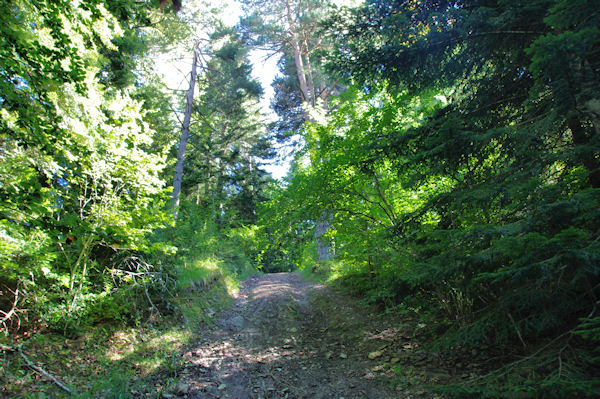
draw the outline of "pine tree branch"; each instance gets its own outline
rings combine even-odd
[[[498,30],[496,31],[476,32],[461,36],[450,38],[445,40],[441,40],[433,42],[428,42],[425,47],[430,48],[462,42],[466,41],[470,39],[482,36],[495,35],[542,35],[548,33],[543,31],[510,30]],[[398,50],[397,54],[408,52],[419,51],[423,49],[419,47],[406,47]]]

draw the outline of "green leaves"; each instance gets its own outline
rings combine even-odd
[[[109,261],[111,250],[149,250],[149,232],[170,222],[163,211],[164,201],[162,171],[166,163],[164,147],[153,146],[154,130],[148,123],[142,104],[131,97],[133,92],[102,77],[115,69],[106,69],[100,54],[127,47],[130,54],[140,48],[130,48],[139,38],[109,11],[110,5],[98,0],[96,4],[62,1],[24,0],[2,4],[0,63],[0,170],[2,190],[0,197],[0,223],[3,238],[0,285],[8,287],[21,287],[27,317],[21,320],[23,328],[46,312],[54,313],[68,324],[85,303],[93,302],[97,295],[105,295],[104,267]],[[120,57],[128,63],[126,69],[130,72],[134,65],[131,57],[121,53]]]
[[[293,226],[293,221],[318,217],[320,208],[334,212],[336,255],[341,262],[336,273],[357,291],[362,291],[374,302],[389,306],[400,301],[438,320],[435,333],[442,345],[467,345],[487,341],[510,347],[514,342],[528,352],[543,347],[531,357],[559,358],[575,369],[589,370],[590,360],[574,354],[590,345],[566,340],[578,325],[578,319],[595,313],[599,293],[598,228],[590,222],[598,218],[600,137],[598,59],[598,4],[585,0],[568,1],[546,0],[523,2],[430,2],[392,1],[369,1],[364,6],[332,16],[328,26],[334,49],[328,56],[330,70],[353,87],[332,102],[332,111],[321,124],[305,125],[307,147],[288,186],[278,200],[280,218]],[[537,370],[554,384],[570,385],[560,371]],[[590,374],[583,372],[572,385],[587,386]],[[556,353],[549,341],[561,344],[560,353]],[[573,355],[562,357],[567,346],[574,349]]]

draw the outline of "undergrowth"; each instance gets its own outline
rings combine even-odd
[[[196,338],[199,328],[211,325],[216,314],[229,304],[241,281],[256,271],[256,246],[253,227],[242,227],[225,231],[206,221],[201,213],[188,204],[183,205],[176,228],[154,232],[153,242],[178,250],[158,252],[153,255],[138,253],[117,259],[107,268],[107,274],[114,284],[101,295],[81,304],[79,312],[65,312],[59,318],[46,317],[45,324],[34,330],[21,329],[21,335],[5,336],[2,346],[0,381],[0,397],[39,398],[69,396],[66,392],[42,373],[47,373],[72,390],[76,397],[127,398],[141,396],[158,398],[176,387],[182,367],[181,352]]]
[[[305,275],[340,288],[353,295],[366,305],[377,307],[383,316],[404,326],[404,319],[409,323],[415,321],[424,328],[420,331],[419,341],[424,350],[446,360],[448,375],[455,375],[452,381],[441,384],[425,384],[418,389],[454,398],[595,398],[600,388],[600,369],[598,341],[598,317],[579,320],[575,327],[560,334],[544,336],[522,342],[517,333],[514,340],[495,341],[493,336],[477,336],[469,342],[455,338],[461,334],[461,322],[448,316],[453,312],[463,315],[470,310],[458,306],[460,298],[451,298],[456,307],[449,309],[433,302],[436,298],[424,290],[406,283],[397,271],[381,269],[374,273],[363,267],[338,261],[332,261],[301,271]],[[477,334],[477,330],[472,321],[463,324],[470,334]],[[396,376],[397,383],[406,386],[406,376]],[[456,365],[469,365],[469,371],[465,377],[467,370]],[[507,328],[515,328],[507,319]],[[486,335],[486,326],[478,334]],[[503,317],[493,313],[490,317]]]

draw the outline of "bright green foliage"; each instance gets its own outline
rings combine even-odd
[[[72,325],[71,321],[93,312],[92,304],[107,299],[118,279],[107,272],[122,265],[115,258],[125,258],[134,253],[151,251],[148,234],[158,227],[170,223],[162,209],[165,198],[161,173],[165,165],[165,148],[153,145],[153,139],[157,134],[147,119],[141,102],[134,99],[135,90],[123,80],[107,76],[113,73],[131,76],[134,64],[131,59],[117,71],[102,54],[118,51],[120,41],[133,37],[135,31],[127,29],[128,19],[118,14],[112,2],[44,1],[2,2],[0,59],[1,175],[0,219],[2,241],[1,264],[2,311],[10,310],[17,291],[16,311],[3,327],[6,333],[23,325],[45,322],[52,327]],[[135,10],[139,19],[150,13],[148,6]],[[111,312],[99,312],[98,317],[111,317]]]
[[[295,270],[308,258],[316,259],[316,247],[310,243],[314,243],[313,234],[313,224],[305,212],[308,201],[302,202],[302,196],[299,192],[306,182],[300,175],[294,182],[296,189],[276,187],[269,192],[270,201],[261,205],[258,224],[262,229],[262,235],[260,260],[261,270],[268,272],[277,272]],[[307,199],[310,198],[307,190]]]
[[[198,285],[202,288],[210,287],[213,282],[224,279],[226,283],[230,285],[235,284],[255,271],[259,260],[260,235],[257,227],[253,226],[224,229],[223,226],[219,226],[213,217],[213,211],[209,208],[201,208],[189,202],[184,202],[173,235],[172,241],[179,249],[176,257],[172,256],[165,259],[166,263],[175,263],[179,285],[190,286]]]

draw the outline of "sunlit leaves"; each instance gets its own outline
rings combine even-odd
[[[401,150],[402,156],[390,156],[390,142],[397,140],[397,135],[408,135],[412,129],[421,125],[426,117],[445,104],[442,96],[434,94],[416,98],[408,95],[407,91],[390,88],[384,84],[373,90],[365,91],[353,86],[330,103],[333,111],[322,121],[305,126],[306,149],[298,158],[289,187],[272,204],[280,211],[271,225],[284,229],[302,220],[318,220],[324,209],[333,215],[329,235],[335,236],[336,253],[342,259],[351,260],[356,265],[379,265],[385,257],[396,257],[399,249],[394,242],[407,225],[435,226],[439,221],[439,216],[427,208],[428,201],[435,196],[449,191],[454,183],[443,175],[422,176],[419,185],[412,184],[413,175],[419,176],[423,168],[415,158],[409,143]]]
[[[68,313],[83,304],[76,302],[88,288],[87,298],[94,299],[93,285],[103,279],[100,265],[108,260],[99,248],[121,248],[125,250],[148,250],[148,235],[154,229],[167,225],[170,219],[164,212],[164,182],[160,176],[166,162],[165,148],[152,145],[156,133],[148,122],[141,102],[132,98],[133,87],[128,90],[122,85],[117,88],[100,83],[101,71],[107,72],[103,53],[116,50],[120,38],[132,33],[112,12],[108,2],[22,0],[3,4],[0,25],[2,45],[0,49],[0,183],[2,190],[0,198],[1,233],[6,244],[2,248],[2,284],[11,287],[23,286],[23,294],[33,311],[40,311],[50,301]]]

